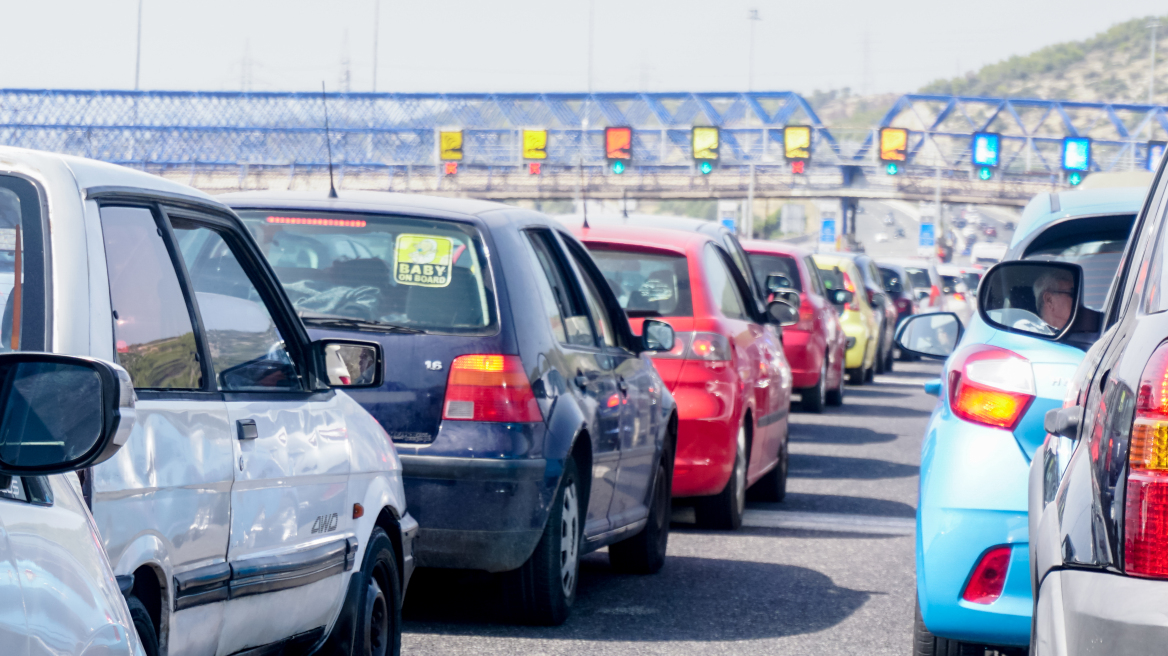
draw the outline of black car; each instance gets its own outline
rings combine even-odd
[[[359,191],[336,199],[301,193],[251,193],[223,195],[250,229],[312,335],[377,339],[387,357],[383,385],[351,394],[382,424],[400,455],[408,505],[421,526],[415,554],[417,566],[508,572],[506,589],[520,620],[548,624],[563,623],[574,600],[581,554],[606,546],[616,569],[651,574],[663,565],[669,528],[673,458],[677,426],[676,405],[646,352],[673,349],[673,330],[666,324],[648,319],[640,339],[631,332],[624,312],[585,248],[560,225],[541,214],[494,203]]]
[[[854,253],[839,253],[854,260],[864,279],[864,284],[867,296],[879,324],[876,365],[876,374],[890,373],[893,368],[894,337],[899,314],[898,309],[885,290],[884,278],[874,260],[869,255]]]

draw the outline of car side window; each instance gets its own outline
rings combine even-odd
[[[206,225],[184,219],[174,218],[172,224],[176,238],[185,261],[198,307],[216,381],[221,391],[302,391],[302,381],[269,309],[244,269],[232,248],[221,232]]]
[[[197,390],[203,387],[193,324],[175,266],[152,210],[142,207],[102,206],[100,212],[110,291],[117,363],[126,369],[136,389],[179,390]]]
[[[1144,311],[1148,313],[1157,313],[1168,309],[1168,294],[1163,293],[1168,273],[1168,267],[1164,266],[1165,251],[1168,246],[1165,242],[1168,235],[1161,227],[1166,209],[1164,200],[1168,194],[1164,194],[1159,198],[1158,206],[1154,210],[1153,216],[1160,219],[1153,221],[1147,221],[1148,225],[1141,230],[1141,235],[1132,235],[1138,241],[1132,247],[1139,249],[1147,239],[1143,233],[1159,230],[1160,234],[1156,237],[1151,258],[1143,257],[1140,251],[1135,252],[1131,263],[1141,262],[1140,267],[1151,267],[1145,284]],[[1126,289],[1123,296],[1125,304],[1130,294]],[[1139,285],[1138,277],[1136,285],[1127,285],[1128,290]],[[1146,247],[1140,250],[1146,251]]]
[[[723,257],[719,254],[714,246],[707,244],[702,254],[703,266],[712,303],[727,318],[743,320],[749,320],[744,308],[743,299]]]
[[[804,257],[804,264],[808,274],[813,292],[821,296],[825,296],[826,292],[822,281],[819,275],[819,271],[813,260],[809,257]]]
[[[552,235],[545,230],[526,231],[526,239],[545,278],[536,284],[546,284],[550,290],[556,312],[545,303],[545,310],[548,314],[553,330],[562,343],[586,346],[595,346],[596,342],[587,311],[569,283],[569,275],[565,269],[562,254]],[[562,328],[556,328],[556,318],[561,320]]]
[[[582,289],[596,328],[604,345],[610,347],[616,346],[615,336],[612,321],[605,308],[597,285],[575,252],[570,253],[583,282]]]

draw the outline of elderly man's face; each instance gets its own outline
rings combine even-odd
[[[1057,280],[1053,286],[1045,291],[1041,302],[1040,315],[1045,322],[1056,329],[1062,329],[1069,321],[1073,307],[1073,282],[1068,280]]]

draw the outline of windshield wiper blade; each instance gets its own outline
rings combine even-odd
[[[371,320],[362,320],[323,314],[309,313],[300,313],[301,318],[305,322],[317,326],[325,327],[348,328],[380,332],[406,334],[425,334],[424,330],[417,329],[390,323]]]

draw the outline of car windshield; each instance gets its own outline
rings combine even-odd
[[[687,258],[682,255],[619,249],[608,245],[590,244],[589,248],[594,260],[629,317],[687,317],[693,315]]]
[[[827,268],[819,267],[820,276],[825,288],[829,290],[841,289],[845,289],[843,273],[838,267]]]
[[[917,268],[906,268],[905,272],[909,279],[913,288],[917,289],[921,288],[928,289],[932,286],[927,269]]]
[[[479,234],[474,228],[457,222],[397,216],[318,212],[238,211],[277,274],[296,310],[307,324],[378,330],[402,329],[441,333],[490,333],[495,324],[493,287]]]
[[[904,285],[898,272],[892,269],[880,268],[880,272],[882,276],[884,288],[886,290],[890,290],[898,283]]]
[[[1084,304],[1091,309],[1098,310],[1102,309],[1112,281],[1116,275],[1122,254],[1127,240],[1106,239],[1104,240],[1091,240],[1071,245],[1061,244],[1055,247],[1028,252],[1024,259],[1051,260],[1079,264],[1083,269],[1084,288],[1083,293]]]
[[[803,291],[797,264],[795,259],[789,256],[769,254],[760,254],[750,253],[749,257],[759,289],[766,289],[766,280],[769,275],[776,274],[785,276],[790,280],[792,289],[796,291]]]

